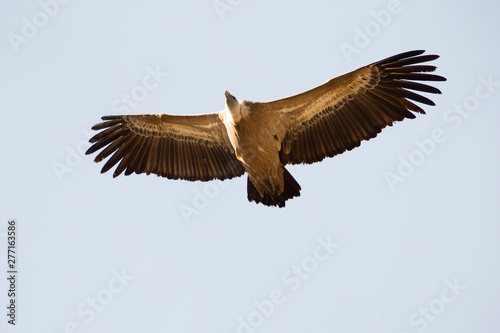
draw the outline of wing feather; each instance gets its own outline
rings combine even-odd
[[[236,158],[219,113],[191,116],[179,116],[163,114],[109,116],[102,116],[102,122],[95,125],[91,128],[99,132],[89,140],[93,145],[87,150],[86,154],[90,154],[102,149],[95,159],[97,163],[109,157],[101,170],[102,174],[117,165],[112,177],[116,177],[124,172],[125,175],[145,173],[149,175],[152,173],[172,179],[199,180],[206,181],[214,179],[226,179],[241,176],[244,172],[244,168]]]
[[[437,68],[423,63],[437,59],[438,55],[422,55],[425,51],[417,50],[396,55],[374,63],[333,79],[315,88],[297,95],[267,103],[253,103],[252,112],[260,112],[264,115],[277,114],[278,122],[282,125],[275,128],[284,128],[276,134],[281,141],[280,159],[286,164],[313,163],[359,146],[362,141],[375,137],[382,129],[406,118],[415,118],[415,113],[425,113],[423,109],[414,102],[430,105],[435,105],[433,101],[418,92],[440,94],[440,90],[432,86],[414,81],[424,81],[428,82],[445,81],[444,77],[429,73]]]

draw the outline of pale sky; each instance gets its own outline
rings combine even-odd
[[[234,0],[121,2],[33,0],[0,3],[0,107],[3,111],[0,175],[0,253],[6,253],[8,219],[17,220],[16,326],[7,323],[8,286],[6,278],[0,285],[2,311],[1,332],[238,332],[242,333],[363,332],[499,332],[500,170],[499,142],[500,68],[498,61],[499,3],[495,1],[292,1]],[[247,202],[246,176],[223,182],[187,182],[142,175],[112,178],[112,172],[100,175],[101,164],[82,154],[89,146],[90,127],[107,114],[155,113],[192,114],[223,110],[225,89],[241,100],[268,101],[299,93],[344,73],[395,54],[419,48],[442,57],[433,63],[449,81],[434,83],[444,94],[428,96],[437,106],[424,108],[428,114],[398,123],[356,149],[317,164],[286,167],[302,187],[301,196],[287,202],[286,209],[271,208]],[[8,276],[6,255],[1,256],[3,271]]]

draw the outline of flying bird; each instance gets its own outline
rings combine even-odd
[[[361,142],[375,137],[382,129],[406,118],[415,118],[415,113],[426,113],[413,102],[435,105],[433,101],[413,91],[440,94],[438,88],[414,81],[447,81],[444,77],[427,73],[435,71],[436,67],[424,63],[437,59],[439,55],[422,55],[426,51],[418,50],[399,54],[371,64],[332,79],[312,89],[290,97],[270,102],[256,102],[239,100],[225,90],[226,106],[221,112],[193,115],[147,114],[102,116],[102,121],[91,128],[99,132],[89,141],[94,144],[85,153],[90,154],[103,149],[95,158],[96,163],[110,156],[100,172],[105,173],[118,163],[113,176],[147,173],[173,179],[209,181],[215,179],[226,180],[248,173],[247,186],[248,200],[270,206],[284,207],[287,200],[299,196],[301,187],[284,166],[288,164],[311,164],[359,146]]]

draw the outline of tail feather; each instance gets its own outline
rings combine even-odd
[[[257,203],[261,203],[267,206],[277,206],[281,208],[285,207],[285,202],[289,199],[300,196],[301,187],[289,172],[284,168],[283,178],[284,176],[284,191],[280,195],[275,198],[272,197],[270,193],[266,193],[263,198],[248,177],[247,182],[248,201],[254,201]]]

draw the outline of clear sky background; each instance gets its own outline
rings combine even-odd
[[[0,252],[2,276],[7,276],[7,220],[15,218],[18,224],[17,326],[7,324],[7,280],[0,278],[1,332],[298,332],[392,332],[498,332],[500,297],[500,189],[499,122],[500,86],[499,1],[309,1],[219,0],[122,2],[31,0],[0,2],[0,107],[2,114],[0,181]],[[420,48],[442,56],[434,64],[449,81],[435,84],[444,94],[430,97],[438,104],[416,118],[399,123],[354,150],[313,165],[287,167],[302,187],[301,197],[288,201],[284,210],[247,202],[246,176],[222,183],[183,182],[142,175],[113,178],[111,173],[100,175],[101,164],[93,163],[93,156],[84,156],[90,129],[103,115],[125,113],[204,113],[222,110],[226,88],[239,99],[269,101],[302,92],[333,77],[397,53]],[[121,97],[135,93],[136,101],[128,107]],[[146,77],[155,71],[156,81]]]

